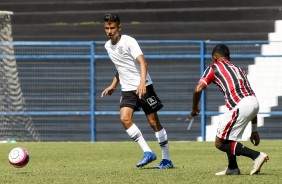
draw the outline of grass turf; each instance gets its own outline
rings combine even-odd
[[[117,184],[122,183],[170,183],[168,184],[177,183],[206,183],[210,184],[217,183],[238,183],[281,183],[282,175],[281,157],[282,145],[282,140],[262,140],[259,146],[255,147],[248,142],[241,142],[246,146],[267,153],[271,159],[263,165],[260,174],[252,176],[249,175],[252,165],[252,161],[248,158],[241,156],[237,159],[241,172],[241,176],[214,176],[215,173],[226,168],[227,164],[227,158],[225,154],[215,148],[213,142],[170,142],[171,157],[175,167],[174,169],[164,170],[153,169],[153,166],[157,165],[161,159],[161,154],[159,146],[156,142],[149,142],[149,144],[158,157],[157,161],[150,164],[141,169],[134,166],[141,158],[143,154],[141,150],[135,142],[107,142],[85,143],[24,143],[13,143],[1,144],[0,149],[0,165],[1,171],[0,183],[46,184],[70,184],[113,183]],[[15,168],[10,165],[7,160],[8,154],[11,149],[18,146],[23,146],[29,151],[30,157],[30,161],[26,167],[22,168]]]

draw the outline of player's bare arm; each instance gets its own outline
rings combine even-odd
[[[135,59],[139,62],[140,66],[140,82],[136,91],[137,96],[138,95],[140,99],[143,98],[146,92],[146,83],[147,67],[147,63],[144,57],[144,55],[140,55]]]
[[[260,141],[260,137],[258,132],[257,129],[257,116],[255,116],[255,117],[252,121],[252,131],[251,135],[250,140],[255,146],[259,145]]]
[[[193,95],[193,102],[191,112],[191,117],[194,117],[198,115],[199,114],[199,110],[198,106],[200,101],[202,92],[206,87],[203,83],[198,83],[198,85],[194,88]]]
[[[112,95],[112,94],[115,90],[117,85],[118,85],[119,81],[119,75],[117,71],[115,75],[115,76],[110,86],[109,86],[105,89],[104,90],[101,95],[101,97],[105,96]]]

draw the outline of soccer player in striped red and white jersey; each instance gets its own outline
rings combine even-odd
[[[240,171],[237,163],[236,156],[242,155],[251,158],[253,161],[253,169],[249,175],[258,174],[263,163],[269,159],[267,154],[249,148],[242,145],[238,140],[242,135],[249,122],[252,122],[252,131],[250,139],[255,146],[259,145],[260,139],[257,129],[257,114],[259,110],[259,104],[254,92],[251,87],[244,70],[237,66],[231,63],[229,49],[225,44],[220,44],[215,46],[212,52],[212,64],[206,68],[203,75],[194,89],[193,96],[193,102],[191,112],[191,116],[193,117],[197,116],[199,110],[198,106],[201,96],[202,91],[211,83],[216,84],[224,95],[225,103],[229,110],[220,117],[219,124],[217,129],[215,145],[219,150],[227,153],[229,163],[227,168],[223,171],[216,173],[216,175],[239,175]]]

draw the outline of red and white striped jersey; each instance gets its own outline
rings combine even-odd
[[[216,84],[224,95],[226,105],[230,110],[237,105],[240,101],[242,99],[247,96],[255,96],[255,94],[251,87],[246,74],[244,70],[237,66],[232,64],[229,60],[225,60],[218,61],[212,64],[208,67],[206,69],[202,77],[198,82],[202,83],[207,86],[208,85],[212,82]]]

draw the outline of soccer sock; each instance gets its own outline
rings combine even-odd
[[[246,156],[254,160],[255,159],[259,156],[260,153],[254,150],[250,149],[247,147],[243,146],[240,142],[232,141],[224,141],[221,145],[219,149],[229,154],[240,156],[241,155]]]
[[[141,132],[137,126],[134,123],[131,127],[126,130],[127,134],[136,142],[137,142],[144,152],[152,152],[152,151],[149,147],[144,138]]]
[[[168,141],[167,134],[164,128],[158,132],[155,132],[155,135],[161,148],[162,152],[162,159],[165,159],[170,160],[169,150]]]
[[[260,152],[253,150],[247,147],[246,147],[240,143],[238,141],[235,148],[235,154],[237,155],[241,155],[246,156],[254,160],[255,159],[259,156]]]
[[[230,169],[234,169],[238,168],[237,162],[236,155],[234,155],[227,153],[228,161],[228,168]]]

